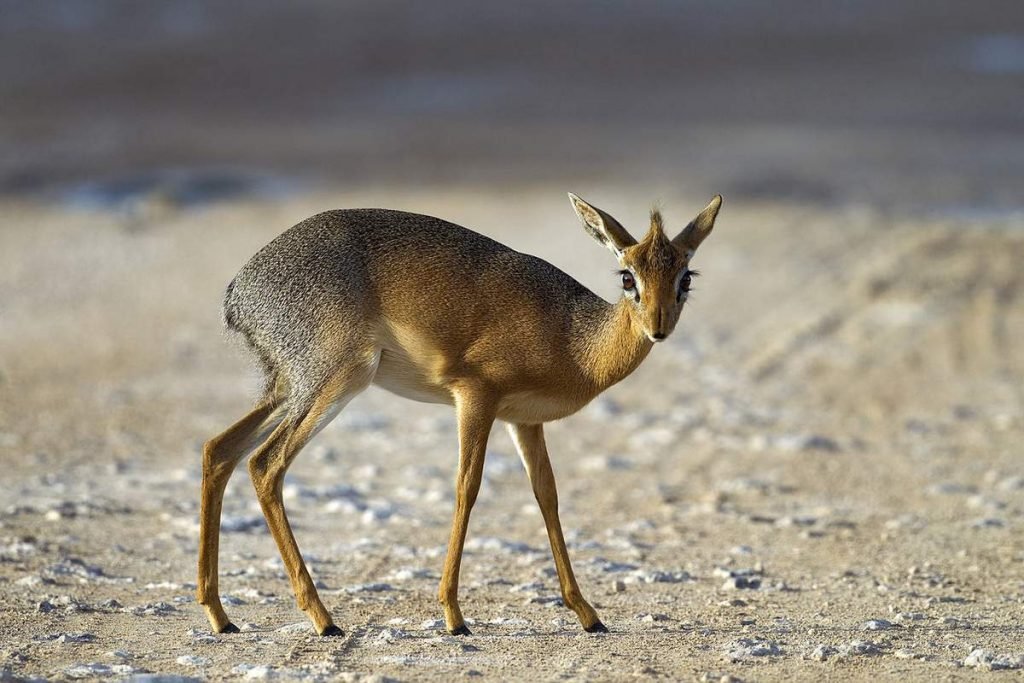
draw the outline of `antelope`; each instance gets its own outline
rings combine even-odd
[[[317,593],[288,522],[281,493],[285,473],[304,445],[337,415],[352,398],[372,384],[405,398],[454,406],[457,418],[459,454],[454,515],[438,592],[448,634],[470,635],[458,602],[459,573],[470,514],[480,487],[487,441],[494,420],[505,422],[526,470],[547,530],[565,606],[575,612],[585,632],[608,632],[593,608],[582,595],[572,570],[559,519],[556,485],[544,437],[544,423],[569,416],[635,370],[655,345],[673,332],[691,288],[693,253],[712,230],[723,199],[718,194],[677,236],[667,237],[660,212],[652,210],[649,230],[639,243],[615,218],[570,193],[571,204],[587,232],[616,256],[622,298],[612,305],[548,262],[514,250],[473,231],[434,217],[385,209],[335,210],[317,214],[282,233],[248,261],[227,287],[222,310],[227,329],[241,333],[262,366],[266,382],[253,410],[204,445],[197,594],[215,633],[239,632],[222,607],[218,589],[218,554],[221,513],[226,484],[237,464],[249,453],[248,469],[266,522],[280,552],[297,601],[321,636],[342,635]]]

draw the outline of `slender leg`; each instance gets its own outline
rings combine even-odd
[[[321,636],[343,635],[322,603],[305,564],[291,528],[284,508],[282,492],[285,473],[304,445],[341,410],[344,404],[368,385],[372,375],[372,369],[367,376],[360,372],[346,374],[337,378],[322,390],[304,415],[289,415],[252,457],[249,462],[250,475],[267,523],[277,545],[291,582],[298,606],[305,612]]]
[[[455,401],[458,421],[460,458],[456,486],[456,501],[451,532],[439,590],[439,599],[443,607],[447,631],[454,635],[469,635],[458,601],[458,586],[460,567],[470,514],[477,497],[481,481],[487,440],[495,415],[495,405],[484,397],[467,392],[456,392]]]
[[[219,532],[224,492],[229,479],[241,459],[274,427],[280,418],[274,411],[272,403],[266,402],[261,404],[223,433],[207,442],[203,450],[203,478],[201,492],[200,531],[197,589],[197,601],[204,606],[212,628],[216,632],[238,632],[238,628],[231,623],[222,606],[219,598],[218,575]]]
[[[544,520],[554,558],[565,605],[576,613],[585,631],[590,632],[608,632],[595,611],[582,595],[575,578],[566,547],[559,519],[556,484],[545,443],[542,424],[509,424],[508,429],[519,452],[529,477]]]

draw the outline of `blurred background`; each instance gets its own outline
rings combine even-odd
[[[340,184],[541,183],[569,177],[721,192],[730,198],[791,199],[820,203],[855,202],[937,212],[1020,208],[1024,183],[1024,4],[1017,0],[958,1],[870,0],[760,2],[756,0],[603,2],[346,1],[246,2],[77,0],[1,1],[0,15],[0,192],[10,195],[62,190],[77,201],[115,202],[158,185],[186,202],[303,182]]]
[[[995,654],[1024,652],[1024,476],[1024,0],[423,1],[0,0],[0,613],[0,679],[97,677],[123,648],[129,670],[241,676],[253,662],[333,680],[346,670],[447,681],[482,672],[498,680],[749,679],[731,654],[769,641],[758,680],[947,679],[954,667],[995,666]],[[466,615],[481,619],[479,647],[460,649],[437,637],[436,580],[450,519],[457,430],[449,407],[410,403],[372,389],[352,402],[298,459],[285,481],[289,512],[316,578],[349,638],[339,648],[282,625],[300,619],[244,469],[233,477],[225,503],[222,585],[247,639],[212,642],[193,596],[202,444],[249,409],[256,385],[247,354],[223,341],[220,308],[225,286],[250,255],[291,225],[323,209],[383,206],[440,216],[553,262],[610,301],[619,297],[611,254],[587,238],[565,197],[574,191],[641,234],[652,202],[661,202],[669,231],[679,230],[717,191],[726,197],[717,225],[693,262],[703,272],[677,330],[633,375],[579,413],[546,428],[574,564],[614,636],[584,641],[558,602],[542,521],[509,440],[495,427],[463,572]],[[883,617],[901,625],[878,635],[861,624]],[[739,575],[766,588],[724,593]]]

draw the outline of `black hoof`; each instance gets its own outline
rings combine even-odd
[[[219,633],[240,633],[240,629],[234,624],[229,622],[219,630]]]
[[[588,628],[583,629],[589,633],[609,633],[608,629],[602,622],[598,621]]]
[[[456,628],[448,631],[451,635],[465,636],[472,635],[472,633],[465,624],[464,624]]]
[[[332,624],[319,634],[323,637],[336,636],[343,636],[344,632],[337,626]]]

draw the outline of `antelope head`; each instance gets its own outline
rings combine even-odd
[[[639,243],[616,219],[569,192],[573,207],[588,233],[612,252],[618,260],[622,295],[638,327],[650,342],[661,342],[674,330],[689,294],[692,278],[697,274],[688,267],[697,248],[712,230],[723,199],[718,195],[684,228],[673,238],[667,236],[661,213],[656,209],[651,212],[649,230]]]

